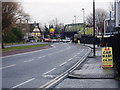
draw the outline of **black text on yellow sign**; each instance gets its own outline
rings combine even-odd
[[[102,48],[102,67],[113,67],[113,60],[112,47],[106,47]]]

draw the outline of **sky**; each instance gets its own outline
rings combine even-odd
[[[82,8],[86,9],[85,10],[85,16],[86,18],[88,14],[92,12],[93,8],[92,6],[93,4],[92,0],[22,0],[22,5],[24,9],[25,12],[29,14],[30,14],[31,18],[31,22],[34,22],[35,21],[42,24],[49,24],[54,18],[54,21],[57,17],[57,20],[61,23],[67,24],[72,23],[73,23],[73,19],[74,21],[75,19],[74,15],[75,17],[76,15],[76,23],[82,23],[83,21],[83,12]],[[109,10],[110,4],[110,2],[112,2],[115,0],[95,0],[96,8],[102,8],[109,11],[110,9]]]

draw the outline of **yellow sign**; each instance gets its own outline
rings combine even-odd
[[[78,40],[78,44],[80,44],[80,40]]]
[[[112,47],[106,47],[102,48],[102,67],[113,67],[113,60]]]
[[[51,28],[50,31],[50,33],[54,33],[54,28]]]

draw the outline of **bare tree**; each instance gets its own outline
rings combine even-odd
[[[108,18],[108,12],[106,10],[99,8],[95,10],[97,11],[96,12],[95,15],[96,13],[95,17],[96,23],[96,27],[97,27],[103,31],[104,27],[104,20]],[[93,24],[93,14],[91,13],[87,16],[86,20],[88,25],[92,26]]]
[[[17,2],[2,2],[2,48],[4,48],[3,43],[5,41],[5,37],[6,37],[9,31],[10,29],[11,31],[11,27],[13,27],[16,23],[16,22],[21,16],[22,20],[24,15],[25,17],[23,18],[27,17],[28,19],[28,15],[23,13],[21,5],[21,3]]]
[[[86,18],[86,24],[90,26],[93,26],[93,14],[91,12]]]

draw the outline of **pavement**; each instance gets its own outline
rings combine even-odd
[[[97,47],[96,52],[96,57],[92,57],[93,55],[93,53],[90,54],[92,55],[89,55],[85,62],[80,66],[79,67],[78,69],[69,74],[68,78],[63,81],[54,88],[104,88],[108,89],[108,90],[112,88],[113,90],[113,88],[119,90],[120,88],[120,81],[113,79],[115,78],[114,69],[112,68],[103,68],[101,67],[102,63],[101,56],[101,48],[99,47]],[[91,46],[90,44],[89,46]]]

